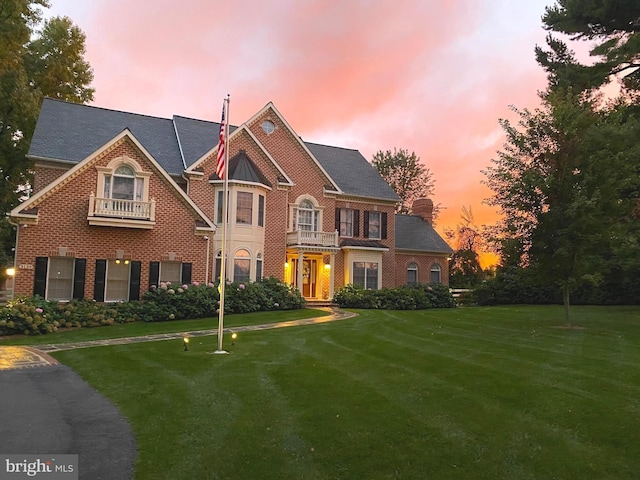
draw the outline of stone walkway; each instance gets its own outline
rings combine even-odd
[[[92,347],[129,344],[177,339],[185,337],[195,337],[217,335],[218,329],[212,329],[140,336],[59,344],[43,344],[36,347],[26,346],[0,346],[0,370],[10,370],[43,366],[56,365],[57,361],[46,353],[51,352]],[[333,308],[321,308],[321,310],[332,311],[330,315],[319,317],[257,325],[241,326],[223,329],[224,333],[234,333],[319,324],[352,318],[357,314]]]

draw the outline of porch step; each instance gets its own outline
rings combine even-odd
[[[335,303],[334,303],[329,300],[314,300],[306,299],[306,305],[308,308],[321,307],[333,307],[337,308],[339,304]]]

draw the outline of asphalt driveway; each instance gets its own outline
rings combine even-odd
[[[68,367],[58,364],[14,369],[0,370],[0,454],[77,454],[79,463],[79,478],[83,480],[127,480],[132,478],[136,453],[136,445],[133,433],[128,423],[115,406]]]

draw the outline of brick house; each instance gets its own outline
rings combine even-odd
[[[215,173],[219,124],[178,116],[166,119],[48,99],[44,100],[29,152],[34,164],[33,195],[8,214],[11,222],[17,225],[15,295],[38,295],[60,301],[86,297],[101,301],[119,301],[139,298],[142,292],[164,280],[175,283],[210,282],[219,277],[221,265],[221,236],[223,183]],[[271,275],[297,287],[308,300],[330,299],[337,288],[352,283],[374,289],[416,282],[448,282],[447,258],[453,251],[432,227],[432,201],[421,198],[414,206],[415,215],[395,215],[397,195],[358,151],[305,142],[295,132],[271,102],[244,123],[229,130],[229,220],[226,273],[230,280],[247,282]]]

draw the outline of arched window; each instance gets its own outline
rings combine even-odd
[[[105,175],[104,186],[104,198],[108,198],[120,200],[132,200],[141,201],[143,197],[144,181],[142,178],[136,178],[134,169],[128,165],[124,164],[114,170],[112,175]]]
[[[418,281],[418,267],[416,263],[413,262],[408,265],[407,270],[407,284],[411,286],[413,286],[417,285]]]
[[[433,283],[440,283],[441,281],[441,268],[438,264],[434,263],[431,267],[430,274],[430,282]]]
[[[296,224],[298,230],[313,231],[318,231],[318,227],[319,211],[314,208],[314,204],[310,200],[306,199],[301,201],[297,210],[297,220]]]
[[[251,259],[250,255],[248,251],[244,249],[240,249],[235,253],[234,262],[234,276],[233,278],[234,282],[246,282],[250,280],[250,263]]]

